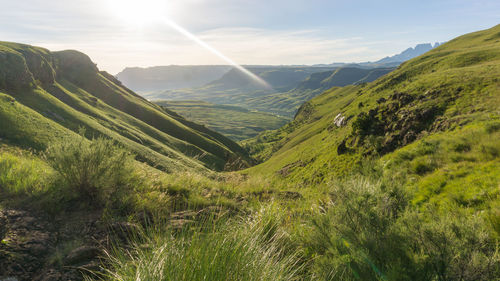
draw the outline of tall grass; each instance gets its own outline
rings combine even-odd
[[[453,213],[437,212],[429,206],[428,210],[418,211],[411,205],[408,196],[394,184],[372,183],[364,179],[358,179],[343,183],[338,183],[333,186],[331,192],[331,200],[324,205],[320,212],[313,217],[309,234],[305,236],[305,247],[310,256],[316,258],[311,270],[315,280],[500,280],[500,258],[498,243],[483,217],[475,215],[457,207]]]
[[[260,214],[246,219],[209,219],[200,225],[177,232],[168,227],[159,231],[158,227],[146,229],[144,233],[130,250],[119,248],[109,254],[109,266],[102,280],[174,280],[178,281],[243,280],[275,281],[282,280],[300,280],[298,272],[303,268],[297,263],[299,257],[285,250],[286,234],[279,228],[275,219],[269,216]]]
[[[22,194],[31,195],[35,195],[39,194],[51,184],[53,170],[47,165],[44,162],[32,157],[17,155],[11,152],[4,152],[0,151],[0,192],[5,194],[18,195]]]

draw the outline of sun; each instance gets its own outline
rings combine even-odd
[[[138,25],[142,25],[154,22],[162,19],[167,16],[168,9],[166,0],[108,0],[109,8],[117,18],[130,24]]]

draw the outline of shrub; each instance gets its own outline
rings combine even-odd
[[[404,194],[396,188],[383,192],[381,183],[373,184],[363,179],[359,179],[336,185],[331,192],[333,199],[317,215],[313,217],[310,235],[306,236],[305,246],[309,254],[316,259],[312,270],[316,280],[382,280],[397,276],[399,280],[410,279],[405,269],[410,268],[411,260],[406,254],[407,240],[397,232],[392,229],[393,223],[401,214],[408,203]]]
[[[365,112],[361,112],[352,123],[352,134],[357,135],[367,135],[371,133],[376,125],[376,120],[366,113]]]
[[[313,217],[310,234],[304,238],[308,255],[315,258],[312,270],[315,280],[499,280],[500,272],[500,257],[497,243],[492,236],[482,218],[453,209],[453,213],[438,213],[434,211],[417,212],[408,202],[406,195],[397,188],[389,187],[379,183],[373,184],[362,179],[338,185],[333,189],[331,202]]]
[[[45,157],[48,162],[59,174],[68,187],[77,194],[80,199],[98,204],[102,204],[112,197],[116,200],[118,193],[127,187],[130,187],[133,173],[132,158],[124,149],[114,145],[112,140],[101,138],[97,138],[89,141],[82,136],[73,143],[58,143],[48,148],[46,152]]]

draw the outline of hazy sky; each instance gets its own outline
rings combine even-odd
[[[371,61],[400,52],[408,47],[425,42],[447,41],[461,34],[491,27],[500,23],[500,0],[494,0],[349,0],[140,0],[141,7],[132,0],[56,0],[0,0],[0,40],[26,43],[45,47],[53,50],[76,49],[86,53],[97,63],[99,68],[115,74],[127,66],[145,66],[179,64],[224,64],[223,61],[167,25],[157,22],[143,20],[149,16],[154,17],[163,16],[167,17],[240,64],[306,64]],[[132,15],[131,10],[137,11],[137,16]]]

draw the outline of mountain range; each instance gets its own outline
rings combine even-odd
[[[229,83],[224,85],[219,85],[225,88],[242,88],[253,81],[245,79],[246,77],[229,73],[237,70],[230,66],[218,65],[181,66],[175,65],[168,66],[157,66],[144,68],[136,67],[127,67],[122,71],[115,75],[124,85],[137,92],[142,93],[146,93],[187,88],[202,88],[209,85]],[[300,80],[306,79],[311,74],[317,72],[321,72],[341,67],[367,68],[396,67],[401,63],[424,53],[438,46],[439,43],[432,44],[428,43],[418,45],[414,48],[409,48],[401,53],[390,57],[387,57],[375,62],[355,63],[343,63],[321,64],[310,66],[244,66],[263,78],[269,80],[268,83],[278,88],[285,87],[290,87],[289,90]],[[230,77],[223,78],[224,74],[228,74]],[[231,77],[239,79],[227,79]]]

